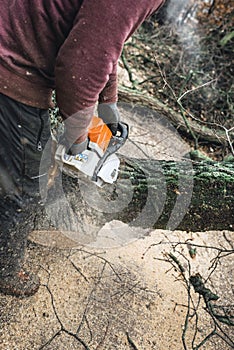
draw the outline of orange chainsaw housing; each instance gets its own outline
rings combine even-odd
[[[109,144],[110,140],[112,136],[112,132],[111,131],[101,118],[94,116],[91,121],[90,126],[89,124],[88,134],[89,140],[95,143],[105,152]]]

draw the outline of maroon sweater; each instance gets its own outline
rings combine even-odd
[[[157,9],[164,0],[46,0],[1,0],[0,29],[0,92],[16,100],[28,105],[47,109],[51,104],[51,92],[55,88],[60,111],[65,118],[84,109],[94,106],[97,101],[104,102],[115,102],[117,98],[117,81],[116,76],[117,62],[122,50],[125,41],[147,17]]]

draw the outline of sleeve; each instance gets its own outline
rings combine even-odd
[[[118,86],[117,67],[117,62],[114,66],[113,72],[109,75],[109,79],[106,85],[99,95],[99,103],[112,103],[117,102],[118,96]]]
[[[84,0],[75,20],[72,28],[66,40],[60,49],[57,57],[55,71],[55,78],[57,102],[64,120],[68,118],[72,121],[67,123],[68,127],[75,135],[77,128],[77,135],[84,133],[87,128],[93,113],[95,105],[99,98],[102,100],[108,95],[112,99],[117,99],[117,75],[116,71],[118,59],[121,54],[124,43],[127,39],[144,20],[148,16],[161,4],[162,0],[139,0],[136,5],[135,0],[113,0],[109,2],[105,0],[94,1],[92,0]],[[82,118],[79,117],[82,110]]]

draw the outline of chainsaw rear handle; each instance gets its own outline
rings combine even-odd
[[[121,133],[119,137],[121,137],[125,140],[124,143],[127,140],[129,132],[129,128],[128,124],[123,122],[119,122],[118,125],[117,131],[119,131]]]
[[[110,154],[114,153],[120,148],[123,146],[127,139],[128,138],[129,130],[128,124],[121,122],[118,123],[117,133],[116,135],[111,138],[108,148],[107,148],[106,152]],[[118,134],[119,132],[120,134],[119,136]]]
[[[118,123],[117,133],[116,135],[111,137],[109,144],[104,154],[100,160],[99,161],[95,169],[94,173],[91,180],[96,182],[98,178],[98,174],[103,165],[106,160],[111,154],[115,153],[123,146],[127,139],[128,138],[129,130],[128,124],[121,122]],[[117,134],[120,133],[119,135]]]

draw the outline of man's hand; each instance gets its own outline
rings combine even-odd
[[[71,155],[75,155],[80,154],[85,150],[87,149],[88,145],[88,138],[86,138],[83,142],[79,143],[75,143],[70,147],[69,152]]]
[[[105,124],[107,124],[111,131],[113,135],[115,135],[117,131],[118,127],[118,123],[120,122],[120,116],[118,108],[116,103],[102,103],[98,105],[98,113],[99,117],[103,120]]]
[[[116,135],[118,128],[118,127],[120,120],[120,116],[118,108],[116,103],[100,103],[98,106],[98,115],[109,128],[114,136],[115,135]],[[88,135],[84,135],[84,138],[83,136],[79,138],[76,142],[69,147],[68,146],[68,142],[65,143],[67,147],[67,153],[71,154],[72,155],[76,155],[81,153],[85,150],[87,149],[89,141],[88,139]],[[66,141],[66,134],[64,138]]]

